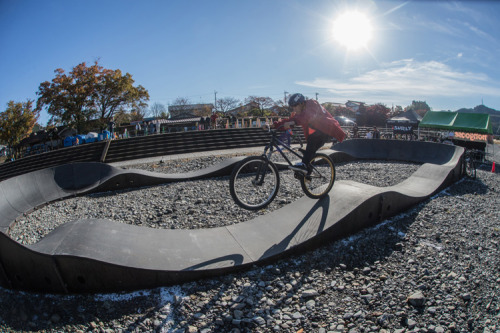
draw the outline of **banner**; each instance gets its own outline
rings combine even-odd
[[[481,141],[486,142],[488,138],[488,135],[484,134],[475,133],[459,132],[455,132],[454,137],[456,139],[472,141]]]
[[[394,126],[393,127],[393,133],[396,134],[413,134],[413,126],[411,125],[396,125]]]

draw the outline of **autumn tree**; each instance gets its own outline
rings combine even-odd
[[[131,113],[127,112],[128,111],[123,108],[119,108],[115,113],[114,118],[115,123],[119,126],[120,124],[124,124],[132,122],[131,121]]]
[[[7,105],[7,109],[3,112],[0,113],[0,140],[7,142],[8,146],[13,147],[20,142],[23,138],[28,136],[32,131],[39,116],[39,111],[33,108],[33,101],[29,100],[24,103],[16,103],[13,101],[9,101]]]
[[[38,92],[37,111],[46,108],[50,116],[49,124],[76,126],[77,132],[82,132],[86,123],[90,120],[97,118],[104,124],[112,118],[114,114],[119,108],[144,106],[149,97],[148,93],[142,86],[134,87],[131,74],[122,75],[121,71],[105,69],[96,62],[91,66],[87,66],[85,62],[74,67],[67,75],[63,69],[55,69],[56,76],[51,82],[46,81],[41,84]]]
[[[133,108],[147,105],[146,103],[149,99],[149,95],[146,89],[140,85],[136,87],[133,86],[134,81],[129,73],[122,75],[122,73],[119,69],[115,70],[105,69],[99,66],[99,71],[97,77],[97,82],[94,99],[96,108],[99,116],[102,122],[107,122],[112,119],[116,111],[120,108],[128,107]]]
[[[139,107],[132,109],[130,113],[130,122],[135,121],[139,121],[143,120],[146,116],[148,112],[148,109],[144,106],[139,106]]]
[[[74,67],[72,71],[67,75],[64,70],[59,68],[55,70],[56,77],[51,82],[45,81],[39,87],[37,94],[39,96],[36,109],[40,111],[44,106],[51,117],[48,124],[76,126],[77,130],[81,130],[85,122],[91,119],[96,115],[95,102],[94,97],[96,93],[96,87],[98,80],[97,76],[100,70],[98,64],[88,67],[83,63]]]
[[[390,111],[390,109],[386,106],[384,104],[378,103],[379,104],[372,105],[368,107],[367,106],[367,111],[369,122],[370,123],[374,125],[383,126],[385,125],[389,115]]]
[[[388,117],[390,109],[380,103],[375,105],[365,106],[360,106],[359,111],[358,109],[359,114],[357,118],[357,123],[362,126],[384,126]]]

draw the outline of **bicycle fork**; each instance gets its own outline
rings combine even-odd
[[[262,186],[264,182],[266,171],[270,162],[269,159],[273,152],[272,153],[272,148],[266,147],[262,156],[264,160],[264,163],[259,164],[259,167],[255,176],[255,179],[252,180],[252,184],[255,186]],[[266,156],[266,154],[269,149],[269,152]]]

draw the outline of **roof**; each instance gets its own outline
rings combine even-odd
[[[187,118],[171,120],[169,119],[159,119],[155,121],[156,123],[165,124],[180,124],[185,123],[200,122],[202,118],[203,117],[195,117],[193,118]]]
[[[387,123],[391,124],[392,123],[417,123],[421,121],[422,117],[412,110],[409,110],[397,116],[391,118],[387,120]]]
[[[454,131],[460,131],[487,134],[492,134],[492,128],[489,114],[469,113],[464,113],[441,111],[428,111],[418,126],[420,127],[433,128]]]

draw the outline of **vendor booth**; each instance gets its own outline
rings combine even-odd
[[[464,147],[468,149],[476,149],[484,152],[487,144],[492,138],[492,127],[489,114],[469,113],[464,113],[441,111],[428,111],[419,124],[419,128],[429,128],[439,130],[443,132],[443,137],[448,137],[456,145]]]
[[[391,118],[387,120],[387,125],[391,127],[393,131],[393,135],[413,135],[415,130],[417,130],[419,123],[422,119],[422,117],[412,110],[409,110],[397,116]]]

